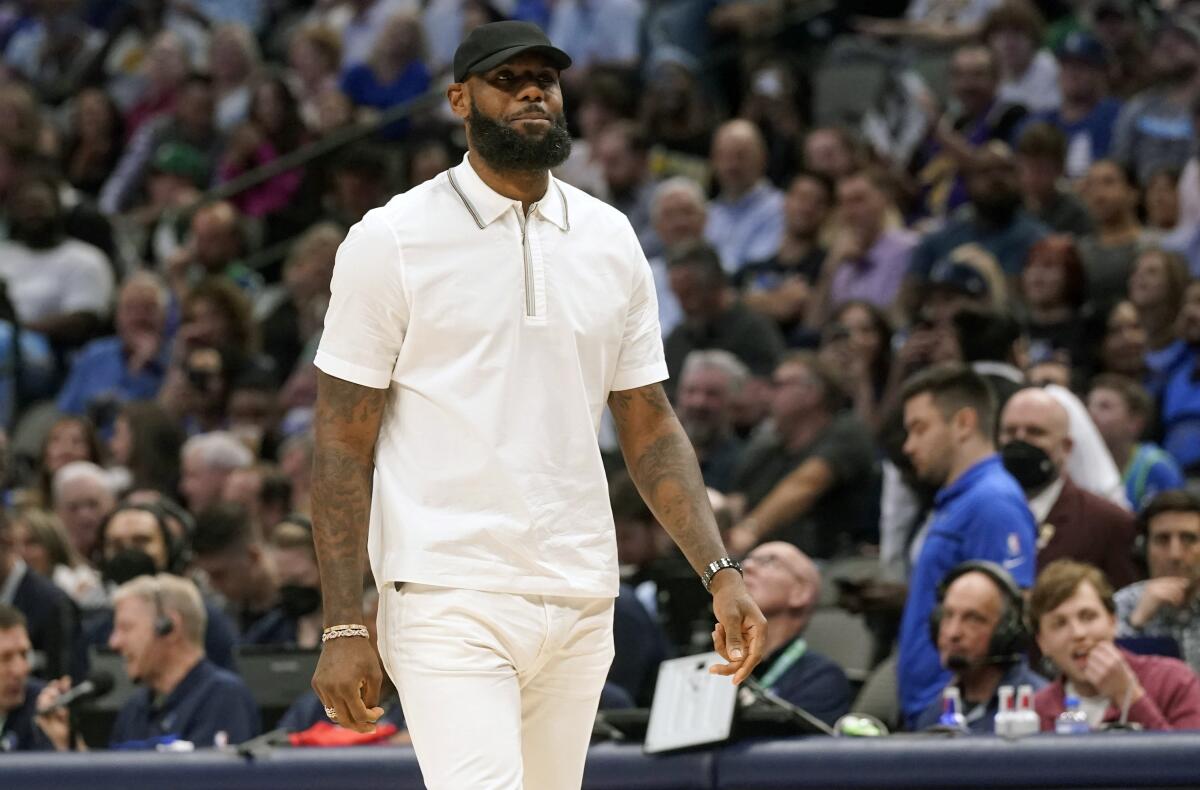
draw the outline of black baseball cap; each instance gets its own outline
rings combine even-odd
[[[463,82],[471,74],[485,72],[526,52],[533,52],[543,55],[559,70],[567,69],[572,62],[570,57],[563,51],[553,46],[549,39],[539,27],[531,23],[519,21],[501,21],[482,25],[472,30],[455,52],[453,64],[455,82]]]
[[[1067,35],[1056,49],[1055,54],[1060,61],[1073,61],[1101,68],[1107,67],[1108,57],[1105,47],[1096,37],[1085,31],[1073,31]]]

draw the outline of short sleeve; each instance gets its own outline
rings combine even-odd
[[[665,380],[668,376],[658,315],[658,306],[652,271],[630,228],[631,247],[636,258],[637,270],[625,322],[615,375],[610,386],[610,390],[617,391],[636,388]]]
[[[402,255],[394,234],[377,212],[371,212],[353,228],[338,250],[331,285],[331,295],[320,343],[314,362],[325,373],[352,383],[379,389],[387,388],[407,329],[409,309],[402,283]]]
[[[62,313],[88,312],[103,316],[109,315],[114,293],[114,277],[107,258],[99,249],[81,244],[75,248],[78,252],[78,258],[73,261],[65,273],[67,279],[63,284],[63,296],[61,309]]]
[[[871,473],[874,462],[873,446],[865,428],[854,416],[846,415],[837,418],[830,428],[818,441],[811,454],[824,460],[830,467],[838,484],[861,480]]]

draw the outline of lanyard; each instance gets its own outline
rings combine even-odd
[[[803,637],[797,637],[771,666],[769,670],[765,673],[760,682],[763,687],[769,689],[806,653],[807,645]]]

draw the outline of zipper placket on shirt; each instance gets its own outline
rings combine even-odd
[[[524,274],[526,317],[536,317],[536,298],[534,276],[530,250],[528,242],[527,223],[527,217],[521,213],[520,209],[514,206],[514,210],[517,214],[520,227],[523,258]],[[537,206],[533,203],[530,207],[530,214]]]

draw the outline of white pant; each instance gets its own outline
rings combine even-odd
[[[587,749],[601,691],[613,656],[613,599],[524,596],[404,583],[398,591],[392,583],[384,586],[378,615],[379,647],[384,666],[397,688],[420,767],[428,790],[567,790],[581,785]]]

